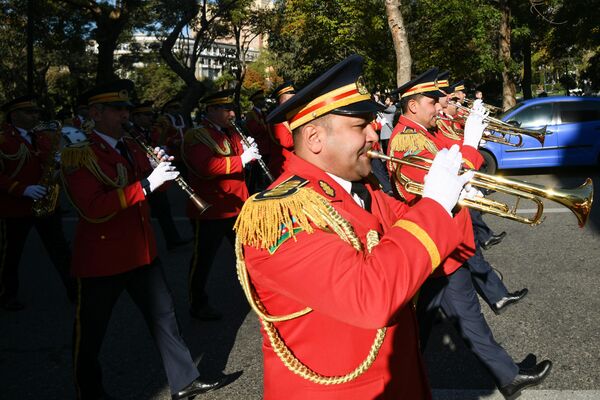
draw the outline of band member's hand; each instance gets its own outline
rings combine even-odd
[[[47,188],[43,186],[39,185],[31,185],[26,187],[23,193],[23,196],[28,197],[34,200],[38,200],[42,198],[46,195],[47,191]]]
[[[257,143],[256,143],[254,138],[249,136],[247,137],[247,141],[251,148],[252,147],[256,147],[257,149]],[[244,151],[248,150],[249,147],[246,144],[244,140],[242,140],[241,143]]]
[[[258,148],[254,146],[250,146],[252,147],[248,148],[242,153],[241,158],[242,165],[245,166],[249,163],[255,160],[261,159],[262,157],[259,153]]]
[[[484,121],[488,114],[488,112],[481,105],[480,107],[474,106],[471,110],[465,124],[463,145],[478,148],[480,142],[484,131],[487,125]]]
[[[453,145],[450,149],[443,149],[437,154],[432,163],[428,173],[425,177],[425,181],[423,191],[423,198],[430,198],[442,205],[450,215],[459,198],[465,184],[471,180],[474,173],[470,171],[460,175],[458,173],[462,163],[462,156],[457,145]]]
[[[175,179],[179,174],[175,167],[171,165],[170,161],[166,161],[160,163],[152,172],[147,178],[147,179],[150,184],[150,192],[152,192],[166,182]]]
[[[153,151],[154,151],[154,153],[161,162],[165,161],[169,161],[169,162],[174,160],[174,157],[167,154],[165,149],[161,147],[155,147]],[[148,156],[151,165],[153,169],[157,167],[159,163],[152,157]]]

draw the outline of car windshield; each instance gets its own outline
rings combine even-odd
[[[520,127],[527,128],[542,126],[551,124],[552,120],[552,103],[543,103],[541,104],[537,104],[527,105],[517,111],[509,118],[507,122],[514,121],[518,123]]]
[[[516,110],[524,106],[524,104],[523,103],[519,103],[504,112],[498,117],[499,119],[504,120],[504,117],[515,110]]]

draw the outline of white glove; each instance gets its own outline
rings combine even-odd
[[[481,99],[478,99],[474,100],[473,104],[473,108],[476,108],[483,107],[483,100]]]
[[[440,204],[452,216],[452,210],[458,201],[462,190],[466,183],[472,179],[474,172],[470,171],[461,175],[457,175],[462,163],[462,156],[457,145],[453,145],[449,150],[443,149],[436,155],[427,175],[425,176],[423,192],[423,198],[430,198]]]
[[[250,146],[252,147],[245,149],[241,156],[241,161],[243,166],[246,166],[250,161],[261,159],[262,157],[259,153],[258,148],[254,146]]]
[[[47,191],[47,188],[43,186],[39,185],[31,185],[26,187],[23,193],[23,196],[28,197],[34,200],[38,200],[42,198],[46,195]]]
[[[176,179],[179,173],[171,163],[167,161],[159,163],[158,165],[147,178],[150,184],[150,192],[152,192],[164,183],[171,180]]]
[[[459,197],[459,202],[464,199],[474,200],[475,199],[484,197],[483,193],[479,190],[475,188],[468,183],[464,186],[464,187]]]
[[[257,148],[257,143],[256,143],[254,138],[249,136],[247,138],[247,142],[249,143],[250,147],[254,147]],[[240,142],[242,145],[244,151],[248,150],[249,147],[246,144],[244,140],[240,141]]]
[[[487,126],[487,123],[483,123],[485,117],[486,118],[489,112],[487,112],[483,106],[474,106],[471,110],[465,124],[463,145],[473,147],[477,149],[481,140],[484,131]]]

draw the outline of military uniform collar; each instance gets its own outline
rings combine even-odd
[[[114,149],[116,149],[116,146],[119,140],[116,139],[112,137],[102,133],[95,129],[94,128],[94,133],[95,133],[102,139],[110,146]]]

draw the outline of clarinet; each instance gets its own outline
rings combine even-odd
[[[234,119],[231,119],[230,122],[231,126],[238,132],[246,146],[249,147],[251,146],[246,136],[241,129],[237,124]],[[268,168],[262,159],[257,160],[265,175],[269,180],[270,182],[274,182],[274,178],[268,169]]]
[[[199,210],[202,213],[208,209],[211,205],[202,199],[198,196],[190,185],[179,175],[175,180],[178,185],[188,196],[192,202]],[[127,124],[123,124],[123,128],[128,134],[157,164],[161,162],[160,158],[155,154],[153,148],[147,144],[144,140],[136,135],[131,131],[132,125],[131,123]]]

